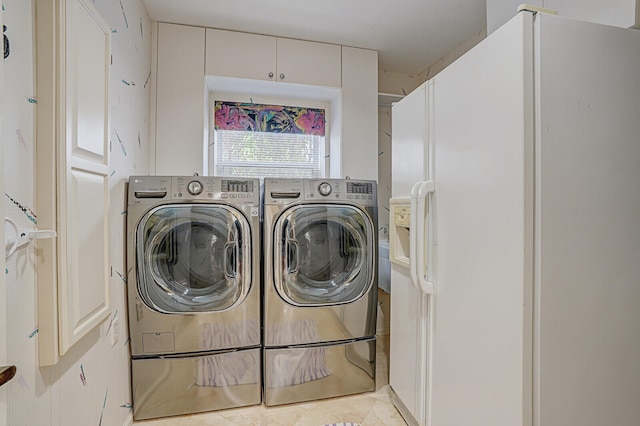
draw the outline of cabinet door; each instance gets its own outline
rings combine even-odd
[[[191,175],[196,172],[203,175],[204,153],[205,82],[204,77],[205,37],[205,29],[174,24],[158,23],[156,91],[155,173],[167,175]]]
[[[277,38],[277,81],[320,86],[341,87],[341,46],[328,44],[289,39]]]
[[[40,102],[38,106],[38,150],[36,154],[38,169],[36,193],[39,214],[37,226],[57,230],[57,246],[48,239],[38,243],[38,282],[39,362],[41,366],[57,364],[58,355],[64,355],[72,346],[109,316],[109,222],[109,152],[108,91],[110,55],[109,38],[111,31],[88,0],[39,0],[37,4],[37,89]]]
[[[276,38],[261,35],[214,29],[206,29],[206,58],[205,73],[209,75],[275,81],[276,75]]]
[[[108,76],[110,52],[109,45],[110,29],[86,0],[66,0],[66,52],[65,113],[66,117],[64,143],[60,143],[59,160],[59,242],[60,354],[64,354],[69,348],[109,315],[109,264],[108,260],[109,210],[109,171]]]
[[[344,46],[342,50],[342,106],[342,145],[340,149],[340,176],[344,177],[349,176],[353,178],[378,180],[378,151],[377,147],[378,115],[378,56],[376,51],[349,47]],[[338,150],[332,147],[331,161],[335,161],[333,154]]]

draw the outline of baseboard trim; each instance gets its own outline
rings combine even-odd
[[[391,386],[390,387],[392,395],[392,401],[394,405],[407,424],[410,426],[420,426],[420,425],[397,395]]]

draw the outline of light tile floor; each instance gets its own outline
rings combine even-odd
[[[364,426],[402,426],[406,424],[391,402],[391,393],[388,383],[388,372],[389,336],[378,336],[377,344],[376,383],[376,391],[368,393],[303,403],[269,407],[263,405],[239,408],[206,413],[135,422],[135,426],[207,426],[211,425],[230,426],[264,426],[268,425],[289,426],[321,426],[337,423],[352,423]]]

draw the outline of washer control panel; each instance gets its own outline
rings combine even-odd
[[[377,189],[376,182],[371,180],[328,179],[288,179],[266,178],[265,183],[265,204],[281,204],[285,205],[300,201],[329,202],[349,202],[363,206],[377,206]]]
[[[344,179],[310,179],[305,181],[304,190],[304,199],[307,201],[345,201],[354,203],[365,206],[376,205],[377,195],[376,181],[368,181]]]
[[[332,189],[331,185],[327,182],[322,182],[318,187],[318,192],[323,196],[327,196],[331,194],[332,190]]]
[[[259,206],[260,202],[259,180],[250,178],[226,178],[206,176],[131,176],[129,183],[129,204],[156,204],[160,201],[171,201],[180,200],[186,202],[224,201],[231,204]]]
[[[192,195],[199,195],[203,190],[203,185],[198,180],[194,180],[190,182],[189,183],[187,187],[188,192]]]

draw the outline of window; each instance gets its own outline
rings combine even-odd
[[[214,109],[214,174],[220,176],[259,177],[324,177],[325,149],[325,109],[220,101],[216,101]]]

